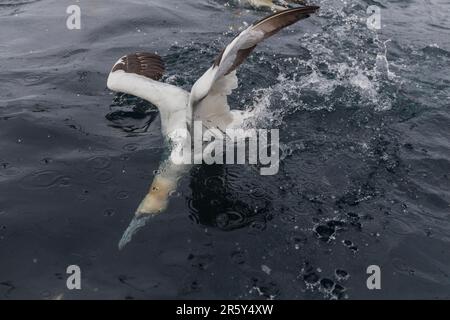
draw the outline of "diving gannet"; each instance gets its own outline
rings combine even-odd
[[[212,65],[194,84],[190,93],[178,87],[158,81],[162,78],[165,70],[163,60],[158,55],[150,53],[136,53],[127,55],[119,59],[113,67],[107,81],[107,85],[110,90],[136,96],[148,101],[159,109],[161,120],[161,127],[167,148],[167,158],[162,161],[148,193],[140,204],[130,225],[119,243],[120,250],[127,244],[138,229],[145,225],[148,220],[164,211],[167,207],[170,195],[176,190],[177,182],[189,169],[191,165],[179,164],[180,152],[180,146],[191,148],[190,142],[179,132],[190,132],[194,121],[200,121],[209,128],[216,128],[223,131],[227,128],[240,126],[245,118],[240,110],[231,110],[226,99],[237,86],[238,80],[236,74],[236,70],[251,53],[260,42],[275,34],[284,28],[308,17],[320,8],[316,6],[306,6],[282,11],[271,15],[255,23],[242,32],[221,52]]]

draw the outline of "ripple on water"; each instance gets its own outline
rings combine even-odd
[[[299,172],[310,175],[315,173],[319,171],[319,167],[317,166],[317,162],[312,159],[305,159],[305,160],[301,162],[297,168]]]
[[[30,74],[24,77],[24,81],[28,84],[32,84],[37,83],[40,81],[41,81],[42,77],[40,75]]]
[[[233,229],[238,228],[245,224],[246,220],[246,216],[242,213],[237,211],[232,210],[228,210],[227,212],[220,214],[216,216],[216,225],[219,229],[224,230],[231,230]]]
[[[413,268],[406,262],[401,258],[396,257],[392,259],[392,264],[395,270],[400,273],[403,274],[409,274],[413,273]]]
[[[14,177],[20,175],[22,171],[17,167],[13,166],[5,165],[1,167],[0,168],[0,176],[7,177]]]
[[[249,233],[252,234],[258,234],[264,231],[267,227],[267,223],[266,219],[258,219],[256,220],[251,222],[248,228],[249,228]]]
[[[69,176],[65,175],[61,172],[56,170],[45,170],[41,171],[37,171],[27,175],[23,178],[21,182],[21,186],[26,189],[46,189],[51,188],[57,186],[65,186],[65,187],[70,185],[71,178]]]
[[[258,200],[265,199],[267,195],[263,187],[255,187],[249,190],[249,194],[250,198],[254,200]]]
[[[119,200],[124,200],[129,198],[129,196],[128,192],[121,190],[123,191],[118,191],[116,194],[116,198]]]
[[[223,176],[212,176],[206,178],[204,183],[205,187],[209,190],[217,190],[215,189],[222,190],[225,186],[225,181]]]
[[[195,199],[191,198],[187,199],[187,204],[188,208],[191,213],[190,217],[194,219],[197,224],[198,222],[198,218],[199,211],[195,204]]]
[[[335,276],[338,281],[346,281],[348,280],[350,276],[348,272],[344,270],[340,269],[336,269],[338,270],[335,270]]]
[[[289,225],[291,225],[297,223],[297,218],[295,214],[291,213],[283,213],[280,218],[281,221]]]
[[[40,1],[42,0],[5,0],[1,0],[0,3],[0,8],[3,6],[7,7],[11,6],[12,7],[18,7],[22,5],[29,4]]]
[[[237,250],[231,253],[231,258],[232,262],[239,265],[243,265],[245,264],[247,260],[245,252],[244,252],[240,250]]]
[[[104,216],[109,217],[110,217],[114,216],[116,212],[115,211],[114,209],[110,208],[106,209],[104,212]]]
[[[95,175],[95,180],[100,183],[103,184],[105,184],[111,181],[114,177],[114,173],[108,170],[100,170],[102,171],[98,171]]]
[[[136,151],[139,147],[140,146],[136,143],[129,143],[127,144],[126,144],[121,148],[125,151],[131,152]]]
[[[111,158],[106,156],[97,156],[90,158],[88,161],[88,165],[90,168],[95,170],[106,169],[110,167],[112,162]]]
[[[411,225],[404,221],[397,218],[393,218],[389,220],[389,223],[386,228],[388,230],[395,234],[400,235],[406,235],[410,234],[414,232],[414,230]]]

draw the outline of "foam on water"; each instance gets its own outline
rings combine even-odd
[[[275,57],[277,65],[286,65],[290,68],[284,68],[279,72],[276,83],[264,88],[258,88],[251,91],[254,96],[253,103],[244,107],[252,112],[254,118],[250,125],[263,124],[280,125],[286,115],[292,114],[300,110],[318,111],[349,107],[356,108],[370,108],[377,111],[385,111],[391,109],[396,97],[395,88],[402,84],[400,79],[391,68],[387,55],[387,51],[390,39],[382,40],[377,32],[368,29],[365,22],[367,17],[364,10],[350,11],[356,6],[354,2],[334,1],[320,1],[321,8],[319,16],[325,18],[321,32],[300,35],[299,44],[309,52],[309,57]],[[347,42],[351,50],[344,49],[340,52],[330,48],[340,47]],[[258,62],[262,64],[275,58],[262,55]]]

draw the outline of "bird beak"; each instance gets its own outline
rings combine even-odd
[[[137,233],[139,229],[143,228],[152,217],[152,216],[149,215],[145,216],[134,216],[128,227],[124,233],[120,241],[118,246],[119,250],[121,250],[131,241],[133,236]]]
[[[137,210],[130,224],[124,233],[119,243],[119,250],[121,250],[131,241],[133,236],[142,228],[147,224],[147,222],[161,213],[166,210],[171,192],[176,190],[176,181],[172,179],[166,178],[159,175],[156,176],[148,193],[142,201]]]

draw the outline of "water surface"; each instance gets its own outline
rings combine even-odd
[[[258,127],[280,128],[283,156],[278,176],[260,177],[258,169],[250,166],[208,166],[194,168],[181,182],[167,212],[141,231],[124,251],[118,251],[117,244],[152,179],[163,150],[158,111],[138,98],[112,93],[106,88],[107,73],[120,55],[137,51],[158,52],[168,64],[164,81],[188,88],[210,65],[217,54],[246,25],[265,16],[267,12],[248,10],[232,2],[208,0],[11,1],[0,0],[0,299],[51,299],[59,296],[68,299],[162,299],[303,299],[450,298],[450,243],[449,124],[450,2],[442,0],[409,1],[315,0],[322,7],[319,15],[297,24],[261,45],[239,70],[240,86],[229,101],[235,108],[258,110]],[[67,265],[78,264],[82,270],[82,291],[68,291],[65,286]],[[366,268],[372,264],[382,267],[382,291],[369,291],[366,286]],[[66,29],[67,6],[77,3],[82,9],[82,30]],[[366,24],[368,5],[381,7],[381,30],[370,30]]]

